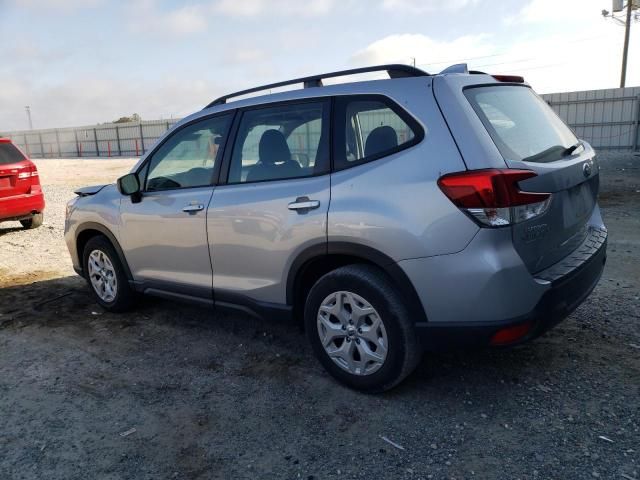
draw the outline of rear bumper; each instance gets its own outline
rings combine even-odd
[[[23,219],[28,217],[34,213],[41,213],[45,207],[45,202],[43,193],[39,192],[40,193],[18,195],[4,198],[0,198],[0,221],[17,220]]]
[[[493,322],[448,322],[444,323],[428,322],[417,326],[417,332],[424,347],[428,350],[445,350],[458,348],[490,346],[493,337],[502,330],[511,327],[530,325],[528,333],[507,345],[521,344],[536,338],[556,325],[568,316],[589,296],[601,277],[606,259],[606,232],[602,242],[589,258],[577,268],[563,276],[558,277],[550,283],[550,287],[529,313],[510,319]]]

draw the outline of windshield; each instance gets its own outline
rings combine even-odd
[[[465,89],[464,93],[483,123],[505,159],[544,163],[558,160],[570,152],[569,148],[577,144],[578,140],[572,132],[546,103],[528,87],[503,85]]]
[[[24,157],[21,153],[13,144],[9,143],[0,143],[0,164],[10,164],[20,162],[26,159]]]

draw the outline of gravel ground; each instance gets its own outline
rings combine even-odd
[[[488,350],[426,355],[418,370],[400,387],[383,395],[367,396],[339,386],[324,373],[296,325],[265,321],[147,298],[135,312],[117,315],[102,311],[92,302],[85,283],[73,274],[62,238],[64,207],[75,186],[110,181],[129,168],[133,161],[39,161],[39,166],[48,203],[44,227],[26,232],[9,223],[0,225],[0,479],[238,478],[551,479],[640,479],[640,156],[603,155],[601,207],[610,232],[609,258],[602,280],[590,298],[567,320],[534,343],[508,350]]]

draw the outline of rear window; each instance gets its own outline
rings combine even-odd
[[[469,88],[464,91],[465,95],[478,115],[505,159],[512,160],[543,163],[559,160],[566,154],[566,150],[578,142],[577,138],[548,105],[528,87],[503,85]]]
[[[9,143],[0,143],[0,164],[8,164],[20,162],[26,159],[22,154],[13,144]]]

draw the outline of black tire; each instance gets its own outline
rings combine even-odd
[[[37,228],[41,226],[43,222],[43,213],[33,214],[30,218],[23,220],[19,220],[24,229],[33,229]]]
[[[308,338],[319,361],[332,376],[349,387],[369,393],[375,393],[389,390],[398,384],[414,370],[421,357],[421,351],[413,323],[398,291],[386,274],[374,266],[357,264],[339,268],[321,277],[311,289],[306,300],[304,320]],[[342,368],[331,359],[322,344],[317,325],[317,316],[322,303],[329,295],[339,291],[348,291],[365,299],[378,313],[385,328],[388,339],[386,358],[378,370],[366,375],[357,375]]]
[[[130,309],[134,306],[136,298],[135,292],[131,287],[121,262],[114,248],[108,239],[103,236],[96,236],[89,239],[84,248],[83,255],[83,271],[92,293],[98,304],[108,311],[117,312],[122,312]],[[89,277],[89,257],[92,252],[97,250],[100,251],[106,256],[113,266],[117,283],[116,295],[112,301],[106,301],[100,298]]]

